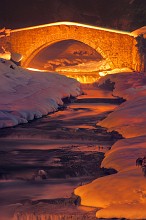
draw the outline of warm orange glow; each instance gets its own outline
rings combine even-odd
[[[100,77],[101,76],[104,76],[108,73],[104,72],[99,72]]]
[[[75,40],[89,46],[99,53],[103,59],[107,61],[109,66],[112,68],[118,68],[127,66],[135,70],[140,70],[140,64],[141,60],[140,60],[137,48],[135,46],[135,41],[133,35],[129,32],[111,29],[89,25],[79,23],[71,22],[63,22],[59,22],[29,27],[12,30],[10,33],[11,37],[9,40],[12,45],[13,43],[13,49],[23,55],[24,57],[21,63],[22,67],[28,67],[32,61],[37,55],[39,56],[41,51],[46,50],[49,46],[53,45],[62,41],[71,40]]]
[[[116,68],[114,69],[102,71],[99,72],[100,77],[104,76],[108,74],[113,74],[120,73],[124,72],[122,73],[126,72],[124,73],[129,72],[133,72],[133,70],[129,68]]]
[[[45,70],[41,70],[36,68],[27,68],[28,70],[41,72],[49,72]]]
[[[6,52],[4,53],[0,53],[0,58],[7,59],[5,60],[10,60],[11,56],[10,52]]]
[[[94,82],[99,80],[100,76],[98,74],[92,73],[84,73],[84,74],[80,72],[73,74],[75,73],[66,73],[68,72],[62,73],[61,71],[61,75],[64,75],[70,78],[74,78],[75,79],[81,83],[87,84],[88,83],[94,83]],[[28,70],[42,72],[50,72],[46,70],[42,70],[35,68],[27,68]]]
[[[117,30],[105,28],[99,27],[96,26],[83,24],[74,22],[69,22],[65,21],[63,22],[58,22],[47,24],[35,26],[24,28],[12,30],[9,32],[13,33],[11,32],[16,32],[26,30],[26,31],[28,30],[40,28],[52,26],[65,25],[74,26],[78,26],[88,28],[97,30],[101,30],[111,32],[122,34],[124,34],[128,35],[133,36],[132,33],[124,31]]]
[[[117,69],[109,70],[102,71],[96,72],[83,72],[85,73],[81,72],[63,72],[55,71],[58,73],[62,75],[65,75],[66,77],[73,78],[80,82],[80,83],[85,84],[93,83],[97,81],[102,77],[108,74],[114,74],[122,72],[132,72],[132,70],[128,68],[115,68]],[[34,68],[27,68],[28,70],[35,71],[46,72],[50,72],[47,70],[42,70]]]
[[[75,75],[65,73],[62,75],[64,75],[70,78],[73,78],[77,80],[81,83],[85,84],[90,83],[95,83],[93,82],[100,80],[98,79],[100,78],[98,74],[97,76],[95,75],[90,74],[86,75],[88,74],[83,75],[82,73],[74,74]]]

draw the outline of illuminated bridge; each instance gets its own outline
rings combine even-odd
[[[87,25],[71,22],[58,22],[56,23],[48,24],[31,27],[18,29],[10,31],[10,36],[6,37],[5,43],[8,45],[9,44],[10,51],[19,53],[23,55],[22,66],[27,67],[33,58],[43,49],[57,42],[68,40],[76,40],[85,44],[91,47],[97,51],[108,63],[112,68],[121,68],[128,67],[134,70],[141,70],[141,63],[139,54],[136,45],[136,41],[134,37],[128,32],[119,31],[103,28]]]

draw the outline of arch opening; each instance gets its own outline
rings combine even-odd
[[[98,80],[100,76],[98,71],[103,71],[111,68],[109,64],[105,58],[98,52],[94,49],[88,45],[82,42],[76,40],[70,39],[68,40],[64,40],[53,43],[49,45],[46,45],[34,52],[25,66],[30,69],[37,69],[45,71],[56,72],[76,79],[83,83],[91,83]]]

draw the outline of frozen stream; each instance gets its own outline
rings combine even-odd
[[[74,216],[82,216],[89,215],[94,216],[96,210],[93,209],[85,210],[81,207],[76,207],[74,203],[74,199],[70,199],[74,188],[101,176],[111,174],[113,170],[100,169],[100,165],[106,151],[110,149],[114,142],[120,137],[115,133],[110,133],[95,124],[116,108],[118,101],[112,97],[111,92],[91,88],[85,90],[86,95],[80,96],[75,102],[68,104],[66,108],[55,113],[29,123],[10,128],[1,129],[0,136],[0,207],[2,219],[11,219],[14,211],[15,213],[15,219],[24,220],[25,215],[30,216],[26,218],[35,220],[39,215],[41,220],[48,219],[81,219],[83,218],[73,218],[62,217],[67,215]],[[44,169],[47,173],[47,179],[43,180],[38,177],[36,180],[32,180],[33,174],[40,169]],[[10,215],[6,218],[6,212]],[[45,218],[44,216],[55,216]],[[32,213],[35,213],[33,217],[31,217]],[[86,219],[92,219],[90,216]]]

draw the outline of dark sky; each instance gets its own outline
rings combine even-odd
[[[146,25],[146,0],[24,0],[2,0],[0,6],[0,28],[4,27],[13,29],[16,28],[31,26],[35,25],[48,23],[58,21],[73,21],[101,26],[107,27],[111,27],[119,29],[133,29],[141,26]]]

